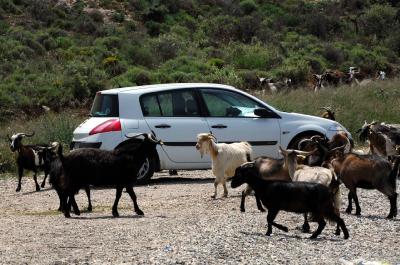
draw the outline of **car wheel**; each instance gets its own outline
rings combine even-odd
[[[146,183],[150,180],[154,173],[155,169],[155,163],[154,159],[147,157],[145,161],[140,169],[138,173],[137,179],[137,183],[141,184],[145,184]]]
[[[316,134],[309,133],[311,134],[306,134],[300,135],[296,137],[292,140],[288,146],[288,149],[293,149],[297,150],[298,149],[298,145],[300,142],[301,141],[305,139],[309,139],[314,136],[319,135],[317,136],[321,136],[321,134],[315,133]]]

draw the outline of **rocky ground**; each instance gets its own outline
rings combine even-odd
[[[299,229],[303,218],[295,214],[280,212],[276,221],[289,227],[289,232],[285,233],[275,229],[271,237],[265,236],[266,214],[258,211],[253,197],[248,197],[246,213],[240,213],[239,208],[241,188],[233,190],[229,189],[229,198],[212,200],[213,181],[211,171],[180,171],[178,178],[172,178],[165,173],[158,173],[150,185],[135,188],[139,205],[145,214],[142,218],[134,214],[129,195],[124,192],[120,202],[120,218],[112,218],[111,209],[115,194],[115,190],[94,190],[92,194],[94,210],[92,213],[85,212],[68,220],[57,212],[58,200],[55,191],[47,187],[42,192],[34,192],[33,180],[28,177],[24,180],[21,192],[15,193],[16,178],[0,178],[0,224],[0,264],[184,264],[188,263],[203,264],[337,264],[358,263],[362,260],[400,263],[400,218],[389,220],[384,219],[389,210],[389,202],[384,196],[375,191],[360,190],[359,194],[362,210],[362,217],[344,214],[345,202],[342,206],[342,215],[350,233],[350,239],[345,240],[334,235],[335,226],[329,223],[317,240],[308,240],[309,234],[303,234]],[[87,205],[85,193],[81,192],[77,197],[78,203],[83,210]],[[346,191],[344,187],[341,194],[346,195]],[[316,228],[316,224],[312,224],[312,229]]]

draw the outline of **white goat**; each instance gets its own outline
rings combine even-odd
[[[310,182],[322,184],[330,189],[334,195],[334,205],[335,211],[339,216],[340,210],[341,201],[340,194],[340,188],[338,179],[334,171],[333,167],[329,164],[329,169],[322,167],[312,167],[304,165],[297,165],[297,157],[302,157],[304,152],[296,150],[284,150],[279,146],[280,152],[284,156],[285,162],[288,165],[290,178],[295,182]],[[305,214],[305,222],[303,226],[303,230],[309,230],[309,226],[307,221],[307,217]],[[340,230],[338,226],[335,234],[340,234]],[[296,156],[292,155],[296,153]]]
[[[235,169],[244,163],[250,161],[252,152],[252,149],[250,144],[246,142],[234,143],[229,144],[223,143],[217,144],[215,136],[210,133],[202,133],[197,135],[197,140],[196,149],[199,150],[202,158],[204,154],[210,154],[212,162],[212,169],[213,173],[216,178],[214,184],[215,190],[214,194],[211,198],[216,198],[217,194],[217,188],[218,184],[222,184],[224,189],[224,197],[227,197],[228,192],[226,186],[226,179],[235,175]]]

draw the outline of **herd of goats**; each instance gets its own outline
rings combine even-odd
[[[315,93],[327,87],[334,87],[346,84],[350,86],[358,85],[359,86],[363,86],[367,85],[376,80],[386,80],[386,72],[381,70],[377,72],[374,77],[370,77],[366,74],[362,72],[358,67],[350,67],[347,73],[343,72],[339,70],[333,70],[329,69],[321,74],[313,74],[309,81],[310,85]],[[287,89],[292,88],[294,85],[291,78],[286,78],[280,82],[270,78],[258,77],[260,86],[263,92],[266,90],[268,90],[272,93]]]
[[[242,193],[240,211],[245,212],[245,197],[254,191],[257,207],[263,213],[268,208],[267,223],[267,235],[271,235],[273,226],[287,233],[288,228],[273,221],[280,210],[304,214],[303,232],[310,232],[309,220],[319,223],[311,238],[316,238],[326,226],[325,218],[337,223],[335,234],[339,236],[342,230],[345,240],[350,236],[343,220],[340,216],[340,187],[342,183],[349,190],[347,212],[351,214],[353,199],[356,207],[355,215],[361,215],[361,210],[357,194],[357,188],[368,189],[376,189],[388,197],[390,204],[389,219],[397,215],[396,179],[399,174],[400,157],[397,148],[400,144],[400,125],[374,122],[370,123],[366,122],[358,132],[361,141],[369,140],[369,153],[354,150],[352,141],[345,132],[339,132],[331,139],[318,135],[301,139],[297,144],[297,150],[279,148],[282,160],[264,156],[252,159],[252,147],[248,142],[226,143],[218,143],[214,135],[207,133],[198,134],[196,148],[202,156],[209,153],[212,161],[212,171],[215,177],[213,198],[217,197],[217,187],[221,183],[224,190],[223,197],[229,194],[225,183],[230,180],[232,189],[247,183],[246,189]],[[43,170],[46,175],[40,187],[44,187],[48,174],[50,183],[58,194],[60,204],[58,210],[63,212],[66,217],[70,217],[70,211],[79,216],[80,212],[74,197],[81,189],[85,189],[88,199],[88,211],[92,210],[90,195],[90,187],[116,187],[116,195],[111,214],[118,218],[118,203],[124,188],[133,201],[135,211],[139,216],[144,214],[137,204],[137,200],[133,187],[137,180],[138,173],[146,159],[156,155],[156,147],[164,143],[153,134],[143,133],[134,135],[128,134],[125,141],[112,151],[89,148],[76,149],[65,155],[61,144],[55,143],[48,145],[24,145],[21,140],[25,137],[30,137],[34,134],[18,133],[8,137],[11,150],[16,153],[19,178],[16,191],[21,191],[21,179],[24,169],[33,171],[36,190],[40,190],[36,175],[39,170]],[[323,115],[327,118],[334,118],[334,114],[328,107]]]

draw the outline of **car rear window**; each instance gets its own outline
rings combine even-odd
[[[114,94],[105,94],[97,93],[94,100],[90,114],[93,117],[119,117],[119,106],[118,95]]]

